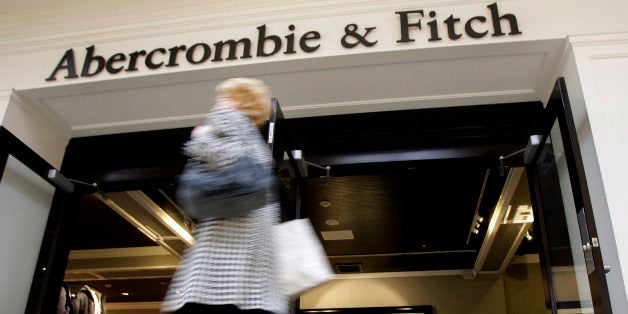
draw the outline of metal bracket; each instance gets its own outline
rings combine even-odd
[[[67,193],[72,193],[74,190],[74,184],[68,179],[55,169],[50,169],[48,172],[47,177],[53,182],[60,188]]]

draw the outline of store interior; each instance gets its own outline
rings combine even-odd
[[[503,273],[514,257],[538,254],[538,243],[532,227],[531,206],[525,175],[516,180],[508,180],[512,169],[521,169],[528,136],[539,131],[542,103],[519,103],[286,119],[277,122],[274,148],[284,152],[301,151],[296,160],[302,166],[298,175],[288,160],[277,160],[276,167],[282,193],[282,214],[284,221],[297,216],[311,220],[336,273],[347,278],[370,274],[393,274],[401,277],[421,273],[453,274],[470,278]],[[72,291],[78,291],[86,285],[104,294],[108,303],[158,302],[162,299],[180,256],[186,246],[192,244],[193,222],[184,216],[176,201],[176,178],[186,161],[179,148],[187,140],[190,128],[163,130],[77,138],[69,144],[64,172],[87,183],[72,233],[70,256],[64,279]],[[498,227],[488,231],[496,206],[509,190],[510,212],[500,212]],[[88,185],[97,182],[98,189]],[[329,174],[322,168],[330,166]]]

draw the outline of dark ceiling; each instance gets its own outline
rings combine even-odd
[[[472,269],[484,234],[468,236],[476,208],[483,217],[488,217],[499,196],[505,179],[498,170],[498,159],[524,148],[529,136],[538,132],[542,119],[542,103],[525,103],[490,105],[344,115],[291,119],[277,122],[275,151],[301,150],[305,160],[316,165],[332,167],[329,184],[324,184],[324,171],[314,166],[308,167],[308,176],[302,179],[281,172],[284,217],[294,217],[297,211],[304,217],[310,218],[317,231],[352,230],[353,240],[322,241],[330,260],[338,272],[385,272]],[[154,195],[157,189],[171,195],[176,187],[175,178],[186,161],[180,152],[181,144],[187,140],[190,128],[79,138],[72,139],[61,171],[68,177],[86,182],[97,182],[104,191],[144,190],[147,195]],[[73,233],[72,250],[146,246],[154,243],[95,197],[85,197],[79,212],[77,226]],[[132,301],[160,301],[167,286],[169,271],[159,276],[131,279],[125,281],[103,280],[69,282],[75,287],[88,284],[102,291],[123,285],[143,287],[136,299],[120,299],[118,293],[110,293],[109,302]],[[534,243],[525,243],[518,249],[523,253],[535,250]],[[521,164],[519,157],[507,158],[507,164]],[[290,167],[288,161],[280,161],[276,165]],[[337,225],[325,224],[328,219],[337,220]],[[329,202],[327,207],[321,206],[322,201]]]

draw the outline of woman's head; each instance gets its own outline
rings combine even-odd
[[[219,96],[216,98],[229,97],[234,107],[249,116],[254,123],[259,127],[263,126],[265,122],[269,117],[270,111],[270,104],[271,100],[270,91],[266,85],[260,80],[248,78],[233,78],[225,81],[218,85],[215,90]]]

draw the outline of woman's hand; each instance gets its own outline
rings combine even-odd
[[[193,129],[190,136],[191,138],[195,138],[208,133],[212,131],[213,130],[213,126],[209,125],[200,125],[202,126],[198,126]]]

